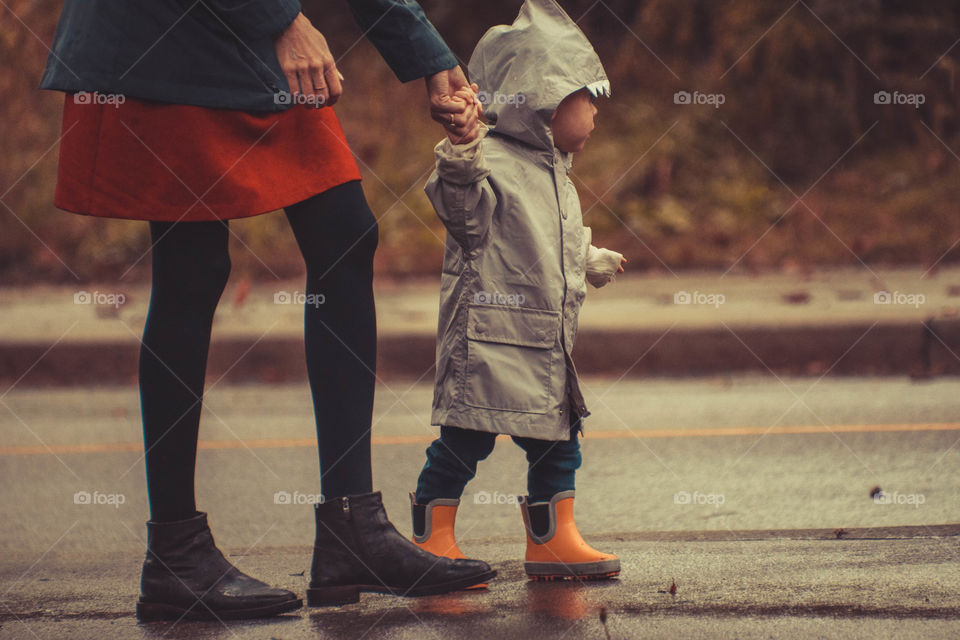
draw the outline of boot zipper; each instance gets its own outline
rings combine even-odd
[[[370,562],[366,547],[356,523],[353,519],[350,507],[349,498],[345,495],[342,499],[342,508],[344,516],[348,521],[353,535],[355,547],[360,559],[366,569]]]

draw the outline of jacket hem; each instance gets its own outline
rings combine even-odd
[[[322,189],[309,189],[278,202],[283,203],[276,206],[261,205],[248,209],[226,212],[222,216],[203,208],[204,214],[198,215],[192,212],[186,215],[181,208],[158,211],[152,208],[148,215],[133,215],[129,212],[138,210],[132,201],[127,209],[118,203],[116,208],[95,206],[89,203],[71,202],[55,198],[54,206],[64,212],[93,217],[154,222],[186,222],[219,221],[248,218],[279,211],[349,182],[360,181],[361,177],[351,177],[336,184],[330,185]]]
[[[525,421],[511,420],[515,413],[471,407],[465,412],[434,407],[431,417],[431,425],[436,426],[451,426],[470,430],[551,441],[563,441],[569,439],[571,426],[569,416],[555,412],[552,417],[555,421],[555,426],[549,429],[543,429],[544,414],[535,415],[536,420]]]

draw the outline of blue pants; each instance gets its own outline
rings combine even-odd
[[[418,504],[425,504],[437,498],[459,499],[467,483],[475,476],[478,462],[488,457],[493,450],[497,434],[444,426],[438,439],[434,441],[426,451],[427,461],[419,477],[415,496]],[[575,475],[582,462],[578,437],[579,423],[578,419],[571,428],[569,440],[552,441],[513,436],[513,441],[525,451],[528,464],[527,489],[530,502],[548,501],[556,493],[575,489]]]

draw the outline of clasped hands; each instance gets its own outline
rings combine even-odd
[[[309,103],[319,106],[334,105],[342,93],[341,76],[325,39],[302,13],[277,37],[275,44],[278,61],[286,77],[291,93],[298,102],[305,96],[312,98]],[[457,66],[425,78],[431,117],[442,125],[452,144],[463,144],[475,140],[479,134],[479,118],[482,113],[482,106],[477,96],[478,86],[469,84],[461,68]]]
[[[451,144],[465,144],[473,141],[479,136],[480,124],[479,118],[482,114],[482,106],[478,97],[478,85],[469,84],[461,68],[459,66],[427,77],[426,82],[431,118],[443,125]]]

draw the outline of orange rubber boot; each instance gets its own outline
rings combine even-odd
[[[530,504],[526,499],[521,498],[521,507],[527,534],[527,543],[524,568],[528,576],[535,580],[555,580],[576,579],[593,580],[613,578],[620,573],[620,562],[617,556],[597,551],[585,542],[578,530],[573,517],[574,490],[555,494],[550,501]]]
[[[456,499],[435,499],[424,505],[416,503],[414,493],[410,492],[410,497],[413,526],[413,543],[425,550],[435,555],[455,559],[462,559],[466,557],[456,543],[454,532],[456,515],[460,501]],[[486,583],[468,587],[468,589],[479,589],[489,587]]]

